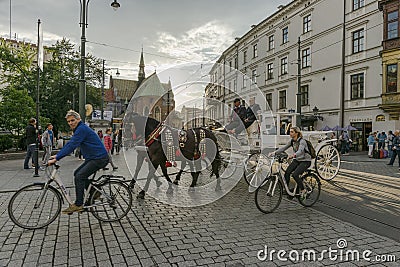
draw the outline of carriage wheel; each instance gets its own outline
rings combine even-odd
[[[341,158],[340,160],[340,155],[338,149],[334,146],[330,144],[326,144],[319,149],[316,156],[315,163],[315,168],[317,173],[320,178],[328,181],[334,179],[337,174],[340,168]]]

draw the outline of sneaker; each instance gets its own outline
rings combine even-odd
[[[394,165],[389,163],[385,165],[392,166]]]
[[[67,214],[69,215],[73,213],[74,212],[82,212],[83,210],[83,205],[79,206],[77,206],[74,204],[71,205],[66,209],[62,211],[63,214]]]
[[[41,167],[39,168],[41,171],[45,171],[47,169],[45,167]]]

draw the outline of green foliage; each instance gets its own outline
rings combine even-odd
[[[34,103],[32,99],[28,94],[27,90],[18,90],[11,87],[7,89],[3,90],[2,95],[3,99],[0,103],[0,114],[3,114],[0,118],[0,128],[7,130],[13,133],[20,134],[26,126],[29,119],[35,115]]]
[[[0,151],[4,151],[13,147],[13,140],[12,135],[0,135]]]
[[[48,60],[44,62],[44,68],[40,75],[39,94],[40,98],[39,101],[40,117],[39,122],[44,130],[46,123],[51,122],[54,126],[54,131],[68,131],[69,127],[66,122],[64,116],[69,109],[78,109],[80,66],[80,52],[76,50],[69,40],[63,39],[58,41],[50,47],[46,48]],[[2,119],[0,119],[0,128],[10,129],[11,128],[19,134],[26,126],[27,120],[35,114],[35,105],[37,94],[37,68],[33,63],[36,58],[36,50],[28,45],[21,45],[19,49],[12,48],[8,43],[2,41],[0,44],[0,82],[5,86],[0,92],[4,99],[0,103],[0,111],[2,115]],[[87,93],[86,91],[87,101],[95,107],[99,107],[101,102],[101,92],[100,88],[102,73],[102,64],[101,60],[91,55],[87,55],[86,65]],[[19,99],[25,99],[23,104]],[[20,112],[14,109],[20,109]],[[27,95],[30,99],[25,98]]]

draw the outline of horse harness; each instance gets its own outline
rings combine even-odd
[[[185,149],[188,138],[186,130],[178,130],[178,142],[179,146],[175,146],[174,141],[173,134],[171,130],[161,121],[160,123],[150,134],[146,139],[145,144],[148,147],[156,140],[160,141],[162,144],[166,145],[166,156],[167,158],[166,167],[177,166],[175,161],[176,157],[181,155],[181,150]],[[205,139],[206,135],[205,130],[200,128],[199,133],[199,137],[196,133],[194,129],[191,129],[194,137],[194,147],[193,156],[196,161],[201,155],[204,159],[206,152],[206,146]],[[162,138],[159,137],[164,133]]]

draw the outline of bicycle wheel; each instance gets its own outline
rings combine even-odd
[[[301,178],[303,178],[303,182],[304,186],[307,191],[307,195],[305,199],[303,199],[299,198],[299,202],[304,206],[306,207],[310,207],[315,204],[318,200],[320,195],[321,187],[320,179],[319,178],[316,174],[312,173],[307,173]]]
[[[131,191],[127,185],[124,182],[116,180],[110,180],[99,186],[102,191],[93,191],[90,197],[90,205],[93,206],[90,210],[94,216],[100,221],[109,222],[117,221],[123,218],[128,213],[131,208],[132,204],[132,196]]]
[[[282,199],[283,191],[283,187],[281,181],[275,176],[270,176],[267,181],[263,183],[260,187],[258,187],[255,193],[255,200],[257,208],[261,211],[265,213],[271,213],[279,206]]]
[[[50,186],[46,189],[44,189],[44,184],[31,184],[20,189],[12,196],[8,205],[8,213],[11,220],[20,227],[26,229],[37,229],[42,228],[50,224],[57,218],[61,211],[62,201],[60,194],[54,187]]]

